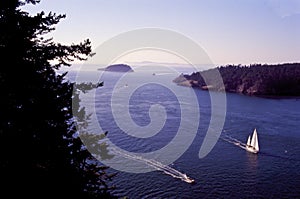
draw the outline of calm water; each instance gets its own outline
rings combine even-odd
[[[120,74],[108,74],[101,77],[105,86],[97,89],[96,96],[88,98],[91,102],[95,99],[96,116],[102,128],[109,131],[109,139],[117,146],[127,151],[138,153],[145,153],[159,150],[173,139],[176,134],[180,121],[193,122],[193,118],[181,118],[182,114],[178,100],[180,93],[189,92],[195,94],[199,103],[200,113],[199,128],[192,143],[179,159],[169,166],[195,179],[196,183],[190,184],[166,174],[159,170],[146,173],[133,173],[121,172],[114,178],[113,182],[118,188],[113,192],[119,196],[127,196],[131,198],[300,198],[300,100],[292,99],[267,99],[231,94],[226,95],[227,103],[226,118],[222,133],[221,138],[228,136],[244,142],[253,129],[257,128],[261,152],[256,155],[248,152],[231,143],[218,139],[217,143],[211,152],[206,157],[199,159],[198,154],[210,121],[211,112],[209,93],[205,91],[177,86],[171,80],[179,74],[168,71],[161,71],[154,75],[148,71],[129,74],[129,78],[120,83]],[[111,111],[112,107],[125,106],[132,120],[138,125],[144,127],[152,123],[149,113],[149,108],[156,103],[165,108],[166,117],[163,128],[153,136],[146,138],[138,138],[127,134],[119,128]],[[129,88],[135,84],[140,84],[127,101]],[[189,96],[180,96],[181,102],[189,103]],[[118,94],[115,98],[112,106],[111,99],[113,92]],[[188,107],[186,111],[193,112],[197,107]],[[124,161],[119,163],[124,165],[128,163]],[[184,139],[179,144],[186,143]],[[118,85],[113,88],[116,81]],[[122,111],[117,113],[122,116]]]

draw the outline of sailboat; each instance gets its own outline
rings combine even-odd
[[[251,139],[251,136],[249,135],[246,146],[246,150],[253,153],[257,153],[259,152],[259,148],[258,139],[256,128],[255,128]]]

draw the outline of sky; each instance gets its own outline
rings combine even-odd
[[[56,27],[55,31],[48,36],[54,37],[54,41],[66,44],[78,43],[88,38],[90,39],[94,50],[112,38],[129,31],[148,27],[170,30],[189,38],[203,49],[214,64],[219,65],[236,64],[273,63],[300,62],[300,0],[108,0],[41,0],[40,4],[33,6],[27,6],[23,8],[33,14],[40,11],[51,12],[68,15]],[[183,60],[171,54],[140,50],[138,53],[133,51],[125,56],[120,56],[118,61],[129,62],[141,62],[146,61],[179,63]]]

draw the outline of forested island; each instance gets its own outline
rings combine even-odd
[[[257,96],[292,97],[300,97],[300,63],[285,63],[283,64],[276,64],[272,65],[266,64],[253,64],[248,66],[238,65],[231,65],[221,66],[211,69],[199,72],[195,72],[191,74],[182,74],[172,81],[179,85],[184,86],[188,86],[198,88],[205,90],[223,91]],[[218,74],[220,74],[222,78],[218,78]]]
[[[133,72],[133,70],[129,65],[123,64],[115,64],[107,66],[104,70],[107,71],[114,72],[124,72],[122,73],[129,72]],[[97,69],[99,70],[103,70],[104,69]]]

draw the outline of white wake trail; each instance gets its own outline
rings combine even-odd
[[[229,143],[231,143],[243,149],[246,149],[246,144],[237,139],[232,137],[228,135],[225,135],[225,137],[220,137],[221,139]]]
[[[131,154],[128,154],[114,148],[110,150],[112,151],[112,152],[128,159],[129,159],[142,162],[156,169],[157,170],[163,171],[164,173],[169,175],[175,178],[177,178],[188,183],[192,183],[195,181],[189,177],[185,174],[167,165],[162,164],[162,163],[152,159],[146,159],[142,157]]]

